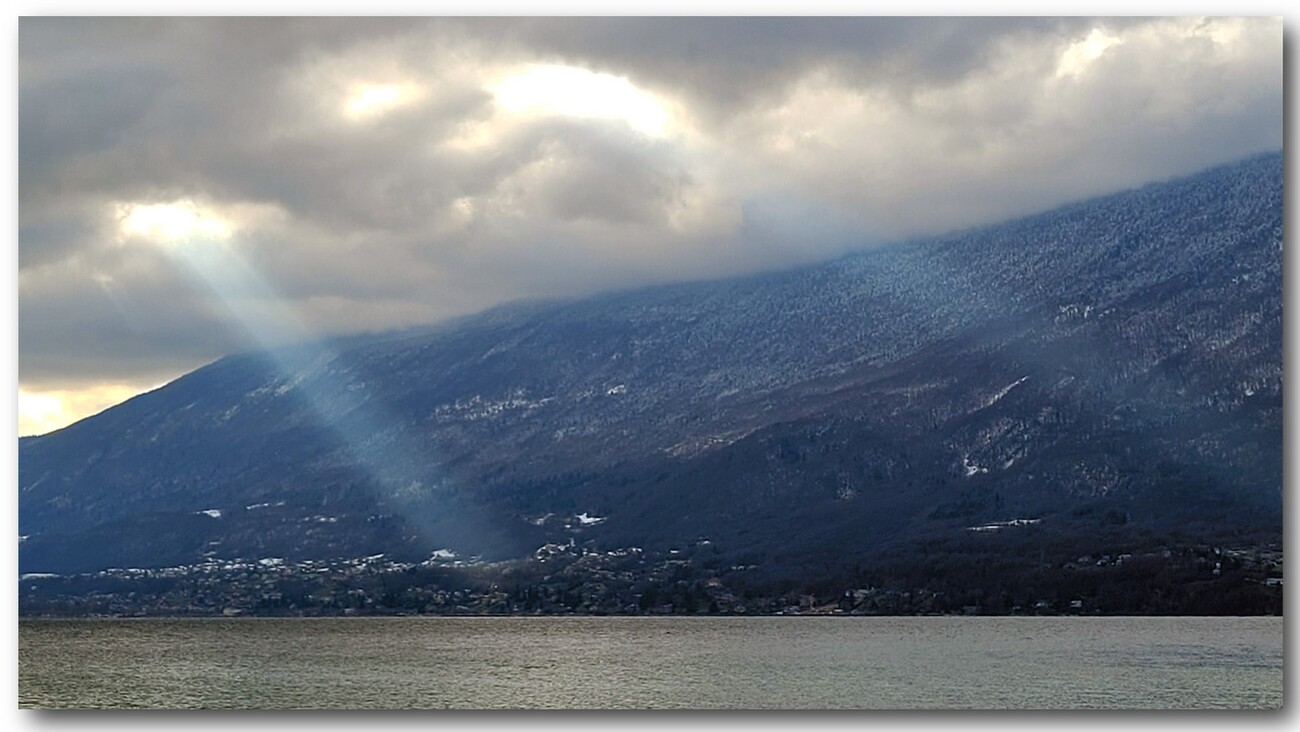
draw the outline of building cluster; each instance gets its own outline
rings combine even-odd
[[[902,587],[887,584],[817,592],[793,583],[752,581],[759,566],[727,562],[707,540],[658,554],[635,547],[601,550],[571,542],[540,547],[531,558],[492,563],[439,551],[423,561],[404,561],[383,555],[341,560],[211,559],[200,564],[156,569],[129,568],[74,575],[22,575],[19,584],[20,613],[27,615],[95,616],[543,615],[582,614],[669,615],[682,614],[813,614],[836,615],[1000,614],[1069,614],[1186,611],[1174,595],[1167,605],[1143,607],[1142,592],[1163,582],[1178,592],[1198,592],[1216,602],[1231,601],[1246,613],[1267,611],[1274,599],[1280,608],[1283,556],[1280,547],[1167,547],[1141,553],[1097,553],[1061,563],[1036,584],[994,574],[979,585],[946,584],[936,576],[929,587]]]

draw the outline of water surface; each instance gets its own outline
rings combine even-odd
[[[1282,618],[1181,618],[539,617],[454,618],[24,620],[19,622],[19,703],[21,707],[94,708],[400,708],[789,708],[822,709],[1276,708],[1282,704]]]

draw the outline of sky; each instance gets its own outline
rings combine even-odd
[[[566,297],[661,282],[719,277],[821,261],[852,251],[1002,220],[1283,147],[1283,39],[1281,18],[288,18],[28,18],[18,22],[18,411],[20,436],[56,429],[233,352],[299,339],[418,326],[520,298]]]

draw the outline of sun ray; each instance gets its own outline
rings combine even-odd
[[[382,405],[371,400],[348,379],[346,365],[339,362],[339,354],[301,321],[274,286],[240,256],[237,246],[227,246],[236,228],[208,213],[192,203],[120,206],[120,238],[144,237],[165,252],[176,268],[211,292],[233,319],[273,362],[285,398],[298,399],[334,432],[342,449],[369,479],[379,501],[398,507],[413,527],[432,539],[432,526],[445,518],[443,506],[432,503],[424,486],[434,482],[422,466],[428,464],[423,452],[392,427],[397,423]],[[339,394],[352,395],[342,404]],[[34,411],[42,404],[33,402]]]

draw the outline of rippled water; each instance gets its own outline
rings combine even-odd
[[[851,617],[647,618],[500,618],[453,618],[28,620],[19,623],[19,702],[21,707],[270,708],[1018,708],[1277,708],[1282,704],[1283,628],[1282,618],[865,618]]]

